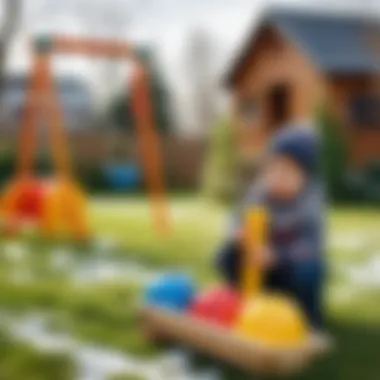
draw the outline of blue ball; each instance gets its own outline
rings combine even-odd
[[[180,312],[186,311],[192,303],[196,293],[195,286],[191,278],[182,274],[168,274],[163,276],[149,286],[146,292],[145,299],[146,303],[151,306],[173,311]]]

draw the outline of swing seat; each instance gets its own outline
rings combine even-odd
[[[41,220],[45,190],[43,184],[39,181],[33,178],[32,179],[28,179],[11,182],[5,191],[5,194],[3,198],[3,212],[5,215],[9,214],[13,214],[17,220],[31,222],[37,222]]]
[[[5,226],[5,230],[15,234],[19,233],[25,225],[33,224],[45,237],[56,238],[62,237],[68,235],[77,239],[85,239],[88,234],[88,229],[86,217],[86,202],[84,194],[71,180],[62,178],[54,178],[46,180],[42,180],[34,178],[26,179],[21,178],[13,180],[6,190],[3,197],[3,217]]]
[[[55,238],[65,236],[69,236],[79,240],[86,240],[89,235],[88,231],[87,208],[86,198],[79,186],[69,179],[60,178],[51,180],[47,184],[47,191],[44,206],[44,210],[42,226],[42,231],[45,236]]]
[[[104,170],[106,180],[111,187],[113,189],[118,191],[129,190],[137,188],[141,182],[142,175],[141,174],[141,170],[138,165],[130,164],[119,164],[117,165],[108,165]]]

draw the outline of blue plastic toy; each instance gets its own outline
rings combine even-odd
[[[134,164],[121,164],[115,165],[110,165],[105,168],[105,176],[107,181],[112,188],[118,191],[130,190],[138,187],[142,180],[142,175],[141,170],[139,166]]]
[[[173,311],[180,312],[188,310],[194,299],[196,291],[194,284],[190,277],[183,274],[167,274],[160,278],[150,286],[148,288],[146,292],[145,299],[148,305]]]

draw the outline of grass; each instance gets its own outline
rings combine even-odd
[[[79,339],[109,346],[140,357],[152,356],[158,349],[145,340],[138,327],[137,306],[142,290],[137,284],[117,283],[75,286],[68,276],[51,271],[48,264],[49,254],[56,244],[45,242],[35,238],[23,240],[32,254],[21,262],[11,262],[0,255],[0,309],[11,309],[23,313],[33,310],[42,310],[51,314],[54,328],[69,331]],[[310,380],[317,379],[376,380],[380,373],[380,363],[377,358],[376,347],[380,347],[380,288],[360,288],[349,282],[343,268],[363,265],[376,250],[380,251],[380,242],[377,238],[377,214],[375,210],[341,209],[330,211],[329,230],[335,236],[359,236],[369,237],[369,242],[357,247],[336,247],[328,252],[331,274],[328,286],[328,310],[329,328],[337,341],[338,349],[332,356],[314,366],[295,379]],[[120,247],[110,249],[109,255],[142,262],[156,269],[183,268],[193,272],[201,282],[215,281],[216,277],[212,264],[215,252],[222,239],[226,217],[223,207],[207,203],[195,198],[175,198],[171,204],[172,232],[169,236],[158,236],[152,227],[149,205],[143,197],[126,200],[102,198],[92,202],[91,215],[95,235],[119,242]],[[13,282],[8,274],[23,265],[39,274],[32,282]],[[93,255],[91,247],[74,247],[66,244],[62,245],[83,258]],[[63,371],[61,377],[34,377],[38,379],[52,378],[70,380],[74,378],[71,372]],[[243,379],[248,377],[226,369],[228,379]],[[0,380],[4,368],[15,360],[7,356],[7,360],[0,361]],[[13,355],[23,357],[25,348],[15,348]],[[34,359],[33,350],[29,348],[28,354],[31,362],[38,362],[43,359]],[[22,380],[24,377],[10,377],[3,380]],[[56,368],[53,363],[62,359],[51,358],[51,367]],[[47,371],[51,371],[48,357]],[[346,298],[338,297],[340,291]]]
[[[64,380],[73,379],[75,372],[75,368],[71,359],[67,354],[40,352],[26,344],[14,342],[4,331],[0,331],[0,380],[25,380],[26,378],[32,380],[49,380],[53,379],[60,380]]]
[[[169,219],[171,232],[166,236],[159,236],[154,228],[154,223],[151,219],[151,211],[149,203],[144,199],[136,199],[123,201],[106,199],[95,204],[93,208],[93,223],[96,233],[114,238],[123,246],[130,256],[144,261],[159,267],[186,267],[195,268],[201,265],[208,266],[212,254],[221,238],[223,226],[227,220],[222,207],[189,197],[176,199],[171,202]]]

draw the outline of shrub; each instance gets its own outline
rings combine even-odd
[[[215,200],[229,200],[233,195],[235,191],[237,160],[237,147],[231,123],[227,120],[223,120],[213,127],[211,134],[208,156],[205,162],[205,166],[203,188],[204,194],[208,197]]]
[[[348,151],[344,134],[343,133],[342,127],[332,115],[325,108],[318,113],[317,122],[321,137],[321,164],[327,193],[330,200],[337,202],[346,200],[350,197],[349,194],[350,187],[347,182],[348,172]]]

